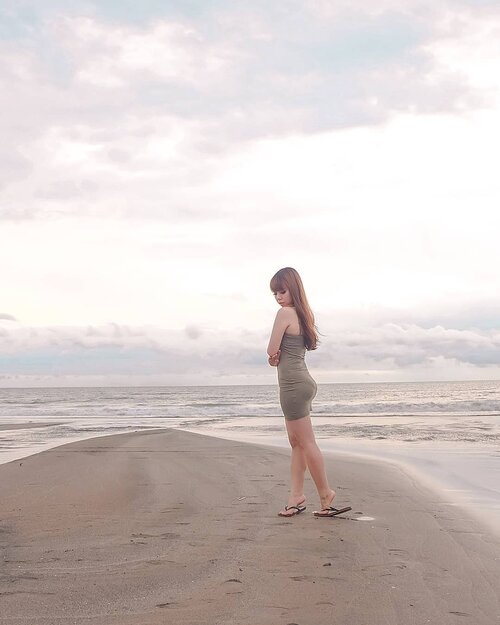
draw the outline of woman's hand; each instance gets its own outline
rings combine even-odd
[[[278,366],[280,358],[281,351],[279,349],[276,353],[268,358],[268,362],[270,366]]]

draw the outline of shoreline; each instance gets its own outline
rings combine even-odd
[[[285,625],[292,622],[325,625],[349,620],[359,625],[399,625],[403,623],[438,622],[451,625],[470,615],[476,625],[492,625],[500,613],[500,543],[474,520],[447,506],[435,493],[393,466],[359,458],[325,459],[340,504],[352,505],[352,512],[334,519],[315,519],[310,512],[317,508],[312,482],[306,481],[307,512],[291,519],[278,518],[277,512],[286,499],[289,451],[182,431],[161,429],[99,437],[67,444],[0,466],[0,541],[3,557],[0,591],[0,612],[5,625],[66,625],[77,623],[96,625],[158,625],[166,622],[229,625]]]
[[[316,434],[318,443],[325,454],[365,458],[377,463],[382,462],[399,466],[448,501],[448,505],[462,508],[466,514],[473,516],[490,530],[500,537],[500,492],[498,480],[499,462],[498,452],[495,446],[472,446],[437,441],[407,444],[396,440],[369,440],[352,437],[326,436],[320,432]],[[202,425],[198,419],[196,426],[186,423],[147,425],[132,428],[125,426],[108,432],[96,430],[74,432],[61,438],[51,438],[50,434],[45,442],[40,440],[20,447],[15,445],[0,451],[0,465],[28,457],[71,443],[105,436],[142,431],[171,428],[223,439],[262,445],[289,450],[286,434],[256,429],[234,423]],[[11,429],[14,436],[16,431],[22,431],[27,427],[34,432],[43,432],[44,428],[61,425],[61,422],[18,422],[4,429]]]

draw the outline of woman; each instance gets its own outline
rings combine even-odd
[[[281,307],[276,316],[267,351],[269,365],[277,367],[280,392],[280,403],[284,414],[289,441],[292,449],[291,458],[291,486],[287,505],[278,514],[285,517],[294,516],[305,510],[304,480],[306,467],[308,468],[317,489],[322,511],[312,513],[318,517],[330,517],[352,509],[350,507],[338,510],[332,506],[336,493],[329,485],[321,452],[315,440],[310,417],[311,403],[316,394],[317,386],[307,369],[304,358],[306,350],[314,350],[317,346],[318,339],[314,322],[314,316],[308,303],[301,278],[295,269],[287,267],[278,271],[271,280],[270,287],[278,303]]]

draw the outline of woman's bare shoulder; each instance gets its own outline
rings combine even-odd
[[[294,334],[292,335],[300,334],[300,325],[298,315],[295,308],[289,307],[284,307],[277,313],[281,316],[276,318],[286,325],[285,333],[288,334]]]
[[[297,314],[295,310],[295,308],[286,306],[281,308],[280,308],[277,313],[277,317],[279,316],[285,318],[290,318],[292,319],[297,318]]]

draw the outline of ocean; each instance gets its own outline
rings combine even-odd
[[[313,422],[318,442],[323,450],[340,458],[343,453],[357,454],[399,464],[448,496],[451,505],[464,505],[479,512],[492,524],[500,529],[500,381],[457,382],[334,384],[320,384],[313,408]],[[288,446],[276,386],[256,386],[51,388],[0,389],[0,465],[69,442],[97,436],[162,427],[172,427],[222,437],[281,446]]]

